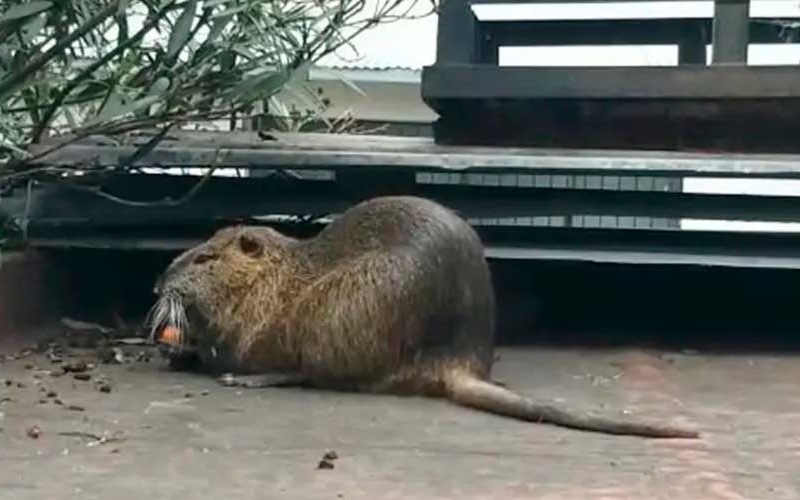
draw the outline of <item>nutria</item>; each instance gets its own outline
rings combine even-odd
[[[275,386],[294,385],[336,390],[442,397],[462,405],[513,418],[599,432],[654,437],[698,437],[697,432],[640,423],[615,421],[572,413],[529,400],[490,380],[494,345],[495,300],[492,280],[481,241],[470,225],[448,209],[430,200],[405,196],[374,198],[351,207],[313,238],[296,240],[267,227],[241,226],[223,228],[205,242],[179,255],[157,280],[155,291],[159,296],[149,319],[155,342],[166,329],[181,332],[179,346],[167,356],[195,353],[205,367],[218,373],[235,372],[223,380],[229,385]]]

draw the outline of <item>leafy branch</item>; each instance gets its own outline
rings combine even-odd
[[[267,102],[286,89],[303,86],[302,77],[307,67],[352,42],[360,33],[379,24],[431,13],[437,8],[434,0],[165,0],[0,0],[0,185],[62,170],[33,164],[37,159],[77,140],[93,135],[112,136],[145,129],[166,131],[192,123],[263,114]],[[352,123],[344,117],[329,123],[329,131],[339,131]],[[47,143],[46,151],[32,155],[28,150],[33,143]],[[297,117],[285,118],[298,124]],[[157,140],[146,146],[153,149]]]

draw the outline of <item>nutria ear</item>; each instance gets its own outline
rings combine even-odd
[[[241,234],[238,239],[238,244],[240,249],[243,253],[252,257],[258,257],[262,255],[263,251],[263,244],[259,239],[251,235],[245,234]]]

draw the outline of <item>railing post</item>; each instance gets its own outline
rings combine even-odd
[[[679,65],[707,65],[706,43],[707,37],[707,31],[705,27],[693,26],[683,30],[678,46],[678,61]]]
[[[468,0],[443,0],[438,16],[437,43],[437,64],[475,64],[480,62],[481,42],[479,23],[471,8]]]
[[[749,36],[749,12],[750,0],[715,0],[713,27],[712,64],[733,64],[746,65]]]

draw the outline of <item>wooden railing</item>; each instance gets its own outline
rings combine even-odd
[[[445,0],[439,16],[436,63],[423,71],[422,98],[441,116],[434,129],[437,142],[444,144],[611,148],[772,152],[800,152],[800,69],[796,66],[747,66],[748,45],[754,43],[778,43],[798,40],[797,19],[750,17],[748,0],[715,0],[713,18],[683,18],[653,19],[615,19],[480,21],[473,12],[471,5],[495,3],[541,3],[537,0],[521,2]],[[666,44],[678,46],[678,67],[499,67],[498,51],[503,46],[613,45]],[[706,46],[712,45],[712,61],[706,61]],[[575,0],[546,3],[571,3]],[[612,2],[589,0],[599,4]]]

